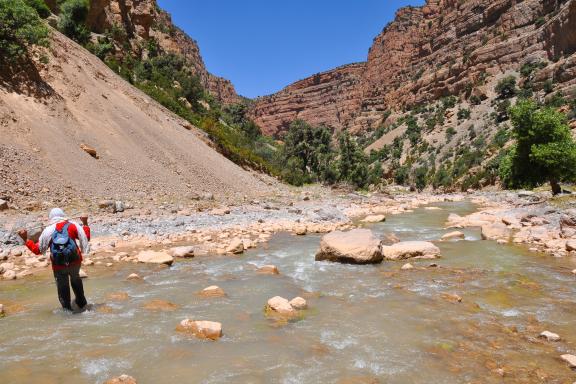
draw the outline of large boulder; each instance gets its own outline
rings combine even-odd
[[[137,259],[139,263],[159,264],[163,264],[170,265],[174,262],[174,258],[166,252],[161,252],[146,250],[141,252],[137,255]]]
[[[173,257],[182,258],[190,258],[194,257],[194,247],[190,246],[181,246],[177,247],[174,247],[170,249],[170,253]]]
[[[487,240],[503,240],[508,241],[511,235],[511,231],[504,223],[500,222],[493,223],[482,225],[481,229],[481,233],[482,239]]]
[[[336,262],[358,264],[368,264],[379,263],[383,260],[381,249],[382,245],[382,241],[375,236],[372,231],[365,229],[355,229],[347,232],[335,231],[323,236],[320,244],[320,248],[315,257],[316,261],[321,261],[326,260]]]
[[[222,336],[222,324],[218,322],[206,321],[196,321],[189,319],[183,319],[177,327],[176,330],[181,333],[190,334],[202,339],[217,340]]]
[[[440,257],[440,249],[432,243],[423,241],[404,241],[388,246],[383,246],[381,251],[385,260],[400,260],[412,258],[421,259],[434,259]]]

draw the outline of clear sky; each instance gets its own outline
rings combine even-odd
[[[386,24],[394,18],[395,11],[402,6],[423,4],[424,0],[192,0],[157,0],[160,6],[172,14],[174,23],[198,41],[203,58],[209,71],[232,81],[238,93],[251,98],[273,93],[294,82],[314,74],[342,65],[365,60],[373,38],[380,33]]]

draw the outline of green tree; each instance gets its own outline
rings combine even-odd
[[[23,0],[10,0],[8,1],[0,1],[0,60],[15,61],[26,55],[28,46],[33,45],[48,46],[49,30],[40,18],[37,12],[32,8]]]
[[[341,134],[339,141],[339,160],[338,164],[339,176],[339,181],[347,181],[360,188],[366,186],[369,180],[369,170],[366,156],[356,142],[347,131],[346,131]]]
[[[86,25],[86,20],[89,10],[89,5],[88,0],[67,0],[60,6],[60,19],[58,23],[58,29],[63,33],[80,44],[87,44],[90,38],[90,32]]]
[[[427,183],[427,167],[419,167],[415,169],[414,174],[414,178],[416,189],[420,192],[426,187]]]
[[[51,12],[49,8],[46,4],[44,0],[26,0],[26,2],[30,7],[34,8],[40,17],[44,19],[51,15]]]
[[[521,100],[510,111],[516,145],[501,168],[501,173],[506,176],[504,182],[510,187],[516,187],[525,186],[532,187],[547,180],[550,184],[554,195],[561,192],[560,181],[573,181],[576,176],[576,143],[572,137],[564,115],[549,107],[539,107],[533,100]]]

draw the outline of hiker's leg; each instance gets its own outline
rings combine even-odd
[[[70,282],[75,295],[75,301],[79,308],[84,308],[87,303],[84,293],[82,280],[79,275],[80,266],[69,267],[70,275]]]
[[[71,306],[71,302],[69,282],[69,276],[67,270],[61,270],[57,271],[54,271],[54,275],[57,287],[58,295],[59,300],[63,308],[67,310],[72,310]]]

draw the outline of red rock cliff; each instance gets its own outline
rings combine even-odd
[[[284,130],[294,118],[301,118],[313,124],[326,124],[338,129],[347,128],[354,132],[370,129],[380,123],[384,110],[396,109],[436,99],[443,96],[467,92],[482,78],[510,70],[517,70],[523,63],[536,59],[551,63],[539,76],[541,81],[551,78],[560,83],[563,90],[573,92],[576,86],[576,0],[428,0],[425,6],[403,8],[398,11],[395,19],[375,38],[366,63],[343,67],[300,81],[276,94],[258,99],[250,113],[267,134],[277,134]]]

